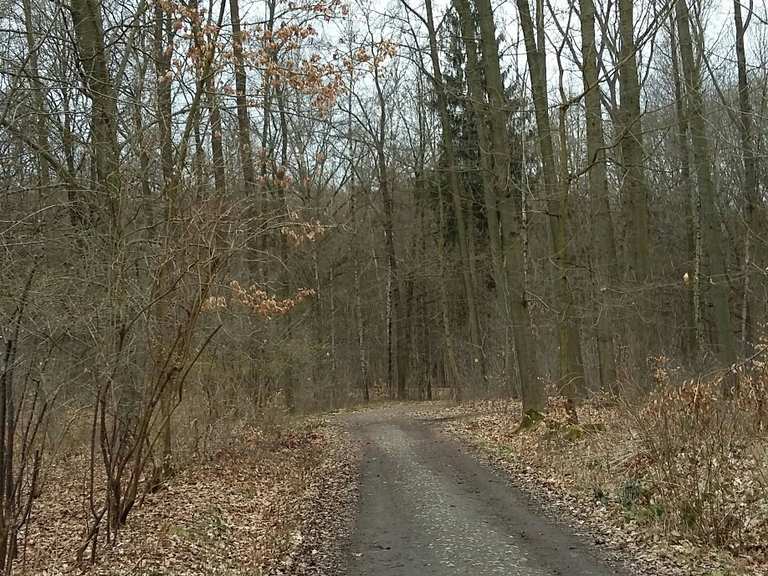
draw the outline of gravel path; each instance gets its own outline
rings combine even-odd
[[[383,408],[356,414],[349,419],[352,433],[364,443],[358,516],[351,538],[348,570],[349,576],[489,576],[493,575],[516,576],[605,576],[626,574],[598,560],[599,553],[584,539],[568,528],[549,520],[527,496],[511,486],[505,478],[479,463],[456,443],[439,434],[434,423],[416,418],[397,408]]]

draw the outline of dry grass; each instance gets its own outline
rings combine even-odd
[[[704,574],[768,574],[768,437],[758,421],[756,397],[746,394],[740,401],[721,401],[712,387],[690,383],[685,386],[671,386],[653,395],[648,403],[636,408],[596,398],[579,407],[579,425],[569,424],[563,406],[554,401],[544,422],[531,429],[519,430],[519,405],[515,402],[490,402],[467,404],[447,410],[458,417],[445,422],[448,430],[470,441],[515,476],[516,480],[568,509],[571,517],[590,526],[606,543],[629,552],[629,556],[653,567],[651,573]],[[697,404],[691,404],[691,394],[695,394]]]

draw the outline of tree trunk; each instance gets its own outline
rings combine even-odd
[[[450,325],[450,320],[448,296],[445,282],[438,280],[439,289],[440,317],[444,349],[446,383],[451,390],[454,400],[459,400],[462,395],[461,381],[458,366],[456,359],[452,333]],[[440,190],[437,201],[438,205],[438,230],[435,239],[444,238],[445,222],[445,213],[442,190]],[[446,274],[445,247],[442,243],[437,243],[437,253],[440,272],[439,278],[444,278]]]
[[[474,20],[467,0],[453,0],[458,14],[467,59],[466,64],[468,92],[474,115],[476,135],[479,143],[479,167],[484,197],[484,202],[488,232],[488,242],[496,291],[496,311],[507,326],[510,321],[508,298],[509,293],[505,275],[502,248],[502,233],[499,215],[498,192],[495,188],[492,177],[493,169],[493,160],[488,151],[491,140],[488,128],[488,110],[475,37]],[[512,341],[505,336],[505,358],[510,358],[514,356]],[[511,370],[505,370],[509,390],[514,379]],[[509,332],[506,325],[505,333]]]
[[[208,110],[211,134],[211,151],[214,180],[214,187],[217,198],[217,204],[222,201],[226,193],[225,163],[224,159],[222,126],[220,109],[215,87],[214,74],[208,74],[203,80],[205,88],[206,105]],[[197,49],[201,50],[202,32],[199,25],[196,21],[193,35]],[[208,12],[208,25],[212,24],[212,12]],[[223,1],[219,10],[224,11],[225,4]],[[223,20],[223,14],[219,15],[219,21]],[[197,8],[197,0],[193,3]]]
[[[701,221],[703,233],[705,261],[707,274],[705,298],[711,308],[716,332],[714,336],[713,349],[722,366],[728,368],[735,364],[737,356],[728,298],[729,290],[721,227],[716,207],[716,195],[711,170],[713,160],[705,123],[703,102],[698,71],[695,64],[690,29],[689,13],[686,0],[676,0],[675,7],[680,52],[685,83],[694,161],[701,204]],[[726,394],[735,383],[735,378],[729,377],[724,380],[724,390]]]
[[[173,240],[177,235],[175,222],[178,209],[172,133],[172,104],[171,79],[167,76],[171,70],[172,47],[174,34],[171,16],[157,4],[154,11],[154,53],[157,83],[156,104],[156,115],[158,121],[164,213],[163,226],[164,237],[160,239],[164,246],[164,255],[168,258],[173,252]],[[161,298],[154,307],[159,337],[158,344],[155,348],[156,357],[156,378],[161,382],[165,377],[167,347],[174,339],[173,328],[174,324],[172,306],[167,298]],[[173,386],[169,384],[163,392],[161,403],[161,467],[164,477],[168,477],[172,470],[172,412],[175,393]],[[163,294],[167,291],[171,281],[173,264],[167,260],[158,271],[156,293]]]
[[[568,215],[568,191],[567,166],[561,165],[563,175],[558,183],[558,172],[550,126],[544,46],[536,44],[536,32],[542,33],[542,22],[535,29],[528,0],[517,0],[521,26],[523,31],[528,65],[530,73],[544,185],[544,191],[550,216],[556,271],[556,289],[561,310],[558,320],[559,342],[559,387],[571,400],[575,402],[575,391],[583,388],[584,375],[580,357],[580,346],[578,320],[574,315],[573,296],[569,284],[568,268],[571,260],[567,243]],[[564,122],[564,110],[561,110],[561,122]],[[564,153],[560,163],[567,162]],[[567,146],[563,140],[561,147]]]
[[[534,340],[528,308],[527,297],[523,278],[524,270],[523,247],[521,235],[522,193],[518,187],[508,185],[510,145],[507,130],[507,106],[500,67],[491,0],[476,0],[487,92],[489,97],[489,117],[491,128],[491,143],[494,156],[493,175],[497,195],[508,195],[509,199],[502,206],[506,214],[505,223],[510,223],[506,233],[509,239],[506,256],[506,272],[510,295],[509,306],[515,337],[518,368],[521,386],[522,406],[524,417],[530,417],[535,412],[542,412],[545,407],[545,394],[539,379],[535,357]]]
[[[619,61],[619,80],[620,106],[618,116],[619,120],[620,148],[623,165],[622,192],[626,207],[628,233],[627,262],[627,279],[634,296],[633,308],[630,312],[632,325],[629,338],[636,378],[642,387],[649,384],[647,360],[649,353],[648,329],[644,320],[648,312],[650,297],[646,292],[650,278],[648,227],[648,193],[644,167],[642,129],[640,102],[640,87],[638,78],[634,32],[634,0],[618,0],[620,42]]]
[[[735,43],[738,69],[739,125],[742,152],[744,201],[746,215],[744,289],[745,314],[743,319],[744,325],[742,333],[742,353],[746,355],[751,353],[760,337],[757,328],[765,319],[765,294],[763,252],[756,246],[761,228],[759,215],[762,208],[758,189],[752,106],[749,91],[744,37],[745,29],[739,0],[734,0]]]
[[[29,57],[28,63],[35,118],[34,124],[37,144],[41,150],[47,151],[49,147],[46,116],[44,88],[40,78],[38,52],[39,48],[37,40],[37,36],[33,22],[31,0],[22,0],[25,28]],[[36,153],[39,184],[41,193],[46,193],[50,182],[49,165],[43,154]]]
[[[91,143],[96,187],[106,199],[107,220],[100,222],[102,226],[110,231],[110,236],[114,241],[122,236],[122,202],[118,139],[117,138],[117,108],[112,81],[107,63],[104,45],[104,35],[102,27],[101,4],[98,0],[72,0],[71,9],[78,53],[82,64],[88,93],[92,101],[91,114],[91,126],[92,134]]]
[[[611,390],[617,379],[612,331],[615,320],[610,308],[610,295],[616,281],[616,266],[617,260],[613,226],[610,211],[605,140],[603,125],[595,35],[595,11],[594,0],[580,0],[582,51],[582,72],[585,103],[588,189],[593,220],[592,248],[597,286],[595,297],[600,386],[604,390]]]
[[[238,129],[238,148],[245,194],[250,194],[254,191],[255,179],[255,171],[252,151],[250,121],[247,105],[247,83],[244,60],[243,45],[245,37],[242,31],[241,26],[239,7],[239,0],[229,0],[233,40],[233,51],[236,97],[236,106]]]
[[[386,309],[387,321],[387,337],[388,383],[390,394],[398,399],[406,399],[406,377],[405,366],[400,365],[401,348],[404,344],[404,335],[400,324],[404,321],[400,314],[401,308],[399,278],[394,236],[394,212],[391,185],[389,178],[385,147],[387,113],[385,96],[380,81],[378,68],[374,66],[374,82],[379,110],[379,123],[376,141],[376,166],[378,182],[383,203],[383,224],[385,239],[385,250],[387,261]]]
[[[364,402],[369,402],[370,396],[368,378],[367,355],[365,343],[365,328],[361,295],[360,270],[360,260],[357,248],[355,246],[354,251],[354,273],[355,307],[356,331],[358,349],[359,385]]]
[[[485,364],[479,325],[475,292],[477,274],[475,270],[474,251],[470,246],[472,230],[468,229],[465,217],[466,208],[462,199],[463,193],[461,180],[457,170],[457,163],[454,145],[454,137],[449,114],[444,82],[440,65],[437,37],[434,24],[431,0],[426,0],[426,23],[428,34],[433,74],[432,78],[437,100],[437,105],[441,128],[441,141],[447,167],[448,186],[453,205],[460,251],[462,261],[461,272],[466,300],[467,316],[472,352],[469,359],[471,366],[475,366],[473,359],[479,357],[484,360],[476,364],[480,367],[480,383],[485,384]]]
[[[259,170],[261,177],[266,177],[268,164],[269,138],[269,129],[272,116],[272,102],[273,98],[272,87],[272,78],[265,76],[263,87],[264,94],[262,103],[263,111],[261,138],[261,142],[262,150],[259,156],[260,164]],[[276,0],[268,0],[267,4],[268,16],[267,15],[266,29],[271,39],[274,28]],[[268,50],[268,57],[274,58],[272,51]],[[282,90],[279,92],[279,99],[283,98]],[[261,199],[266,202],[267,198]]]
[[[677,143],[680,167],[680,178],[685,200],[688,242],[690,261],[687,272],[688,282],[686,288],[689,308],[688,323],[690,327],[685,330],[690,363],[695,366],[702,361],[705,348],[705,338],[701,304],[701,269],[702,241],[700,219],[700,204],[698,192],[692,186],[690,167],[690,149],[688,139],[688,122],[685,111],[684,96],[680,76],[678,60],[677,37],[674,24],[674,16],[671,16],[670,38],[671,44],[670,48],[675,96],[675,105],[677,125]]]

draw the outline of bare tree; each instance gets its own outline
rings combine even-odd
[[[743,313],[742,344],[742,353],[749,356],[757,341],[757,328],[765,317],[765,305],[764,240],[759,233],[763,221],[760,216],[762,209],[758,188],[753,115],[748,76],[745,46],[745,33],[752,13],[750,9],[747,23],[743,22],[741,1],[734,0],[733,6],[734,14],[735,40],[738,74],[739,128],[743,169],[743,182],[747,230],[744,241],[744,300],[746,305]]]
[[[506,232],[508,240],[506,255],[508,288],[510,293],[510,315],[515,336],[515,344],[523,407],[523,413],[530,417],[544,409],[545,399],[542,387],[538,379],[531,326],[523,277],[524,263],[521,233],[522,195],[519,187],[509,186],[509,145],[506,128],[507,124],[505,112],[508,108],[505,98],[498,53],[492,7],[489,0],[477,0],[476,5],[483,59],[486,87],[489,100],[489,113],[491,144],[493,152],[493,177],[498,196],[509,198],[502,211],[505,215],[504,221],[511,227]],[[456,4],[460,15],[470,22],[471,17],[467,2],[457,0]]]
[[[587,136],[586,167],[594,226],[593,246],[595,273],[597,288],[596,300],[598,308],[597,317],[597,332],[600,375],[600,384],[603,389],[610,389],[615,383],[617,378],[613,337],[611,326],[612,318],[609,295],[617,280],[617,256],[610,208],[607,160],[598,66],[598,55],[595,34],[595,8],[593,0],[580,0],[579,4],[581,31],[582,72],[585,106],[585,115]]]
[[[645,173],[642,119],[640,103],[640,85],[637,66],[637,46],[635,41],[634,4],[632,0],[618,0],[618,9],[620,44],[618,69],[620,101],[618,124],[622,171],[622,195],[626,205],[626,225],[628,229],[628,237],[626,254],[627,278],[633,292],[631,316],[633,320],[630,338],[636,377],[642,382],[647,382],[648,375],[647,358],[649,353],[648,330],[644,320],[647,298],[645,291],[650,279],[650,272],[648,187]]]
[[[678,0],[675,5],[676,21],[685,87],[688,116],[698,190],[701,204],[701,224],[703,232],[704,260],[706,275],[704,297],[708,305],[712,307],[712,317],[716,330],[713,343],[713,348],[721,365],[730,370],[735,364],[737,355],[729,305],[729,285],[723,249],[722,233],[716,206],[715,186],[711,171],[712,161],[710,141],[706,131],[704,107],[698,70],[695,64],[690,28],[690,18],[686,0]],[[724,379],[727,388],[734,384],[733,378]]]

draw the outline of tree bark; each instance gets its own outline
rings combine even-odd
[[[438,281],[439,287],[440,316],[444,350],[445,374],[448,386],[452,392],[453,399],[458,400],[463,396],[459,371],[455,353],[453,335],[451,331],[448,296],[445,282]],[[435,236],[436,240],[444,236],[442,232],[445,228],[445,212],[441,189],[438,195],[438,232]],[[444,278],[446,274],[445,246],[438,242],[437,249],[438,262],[440,270],[440,278]]]
[[[251,131],[247,100],[247,81],[245,69],[243,46],[245,38],[241,28],[239,0],[229,0],[230,16],[232,28],[234,69],[236,96],[236,106],[238,129],[238,149],[245,194],[253,194],[255,183],[255,170],[253,158],[251,139]]]
[[[31,0],[22,0],[26,36],[29,56],[28,62],[32,96],[34,105],[35,120],[34,122],[37,144],[41,150],[45,151],[49,150],[44,88],[40,77],[38,53],[39,48],[33,18]],[[49,163],[43,154],[37,153],[38,176],[41,193],[46,192],[50,182],[50,176]]]
[[[681,82],[678,60],[677,38],[674,23],[674,16],[672,16],[670,32],[672,71],[674,85],[677,132],[677,144],[680,168],[681,185],[685,199],[689,258],[687,291],[689,312],[688,321],[690,328],[686,327],[686,338],[689,351],[689,361],[696,366],[703,358],[705,347],[705,336],[701,304],[701,270],[702,240],[700,220],[700,203],[698,193],[692,185],[690,166],[690,148],[688,140],[688,121],[686,116],[683,89]]]
[[[579,0],[582,44],[582,72],[585,103],[588,189],[593,219],[592,249],[596,269],[594,275],[597,281],[597,288],[595,296],[600,385],[602,390],[611,390],[617,379],[612,328],[615,319],[610,308],[610,294],[615,285],[617,257],[613,227],[610,210],[605,139],[604,133],[595,36],[595,9],[594,0]]]
[[[760,336],[756,329],[765,318],[765,288],[763,258],[763,250],[758,249],[757,242],[761,228],[760,214],[762,209],[759,193],[757,177],[753,114],[749,90],[745,45],[745,29],[739,0],[734,0],[735,43],[738,73],[739,127],[742,154],[744,201],[746,215],[744,289],[745,314],[743,319],[744,327],[742,334],[742,353],[746,355],[751,353]]]
[[[106,59],[101,11],[101,3],[97,0],[72,0],[71,5],[77,48],[84,72],[87,89],[92,102],[91,115],[91,124],[92,136],[91,143],[96,187],[105,198],[107,217],[102,219],[101,225],[110,231],[110,236],[115,240],[122,236],[122,190],[117,132],[117,107],[113,89],[113,85]]]
[[[703,98],[701,92],[699,75],[695,63],[690,30],[689,12],[686,0],[676,0],[675,7],[680,52],[685,83],[694,161],[701,204],[701,219],[703,234],[705,260],[707,273],[705,298],[711,308],[716,332],[714,336],[713,349],[722,366],[728,368],[735,364],[737,355],[728,299],[729,290],[721,227],[716,207],[716,195],[711,169],[713,160],[705,123]],[[724,391],[728,392],[735,383],[735,378],[729,377],[724,380]]]
[[[628,232],[627,261],[627,279],[634,294],[633,308],[630,312],[632,326],[629,338],[635,370],[635,376],[641,386],[646,386],[649,382],[647,359],[649,352],[648,329],[644,320],[647,312],[649,296],[645,293],[650,279],[650,254],[648,236],[648,190],[644,167],[644,157],[640,100],[640,87],[638,77],[636,47],[634,36],[634,0],[618,0],[620,46],[619,55],[619,82],[620,104],[618,116],[621,155],[623,166],[622,195],[625,201]]]
[[[158,120],[159,143],[162,179],[162,197],[164,210],[163,227],[164,236],[160,240],[163,245],[166,258],[174,252],[174,239],[177,235],[176,218],[179,208],[178,203],[172,128],[172,112],[171,71],[172,48],[174,35],[172,17],[158,3],[154,11],[154,53],[156,72],[156,116]],[[157,378],[159,382],[166,376],[161,373],[165,370],[167,349],[173,339],[173,329],[174,325],[172,303],[166,298],[160,298],[155,307],[155,315],[159,337],[155,352]],[[161,399],[162,428],[161,433],[161,467],[164,477],[168,477],[172,470],[172,421],[173,399],[176,393],[173,386],[174,380],[169,378],[169,384],[163,392]],[[166,293],[173,273],[172,266],[182,264],[166,260],[158,271],[156,281],[156,294]]]
[[[467,211],[464,200],[461,180],[457,170],[457,161],[454,143],[454,136],[448,109],[446,92],[440,64],[436,30],[434,26],[432,4],[431,0],[426,0],[426,23],[429,41],[433,84],[436,95],[438,112],[441,128],[441,141],[447,167],[448,186],[454,210],[459,247],[462,261],[461,273],[466,301],[467,319],[472,350],[469,360],[472,366],[476,365],[473,359],[479,355],[482,360],[476,364],[480,367],[480,384],[485,384],[485,364],[479,324],[475,292],[477,274],[475,269],[474,250],[470,248],[472,230],[468,228],[465,218],[465,213],[471,216]]]
[[[474,116],[479,152],[479,169],[483,191],[488,233],[488,242],[496,291],[496,302],[497,312],[507,326],[510,321],[508,300],[509,294],[504,268],[502,249],[502,228],[499,218],[498,192],[495,188],[492,176],[493,170],[493,160],[488,151],[491,141],[488,128],[488,110],[475,37],[474,21],[467,0],[454,0],[454,6],[457,11],[467,59],[466,64],[468,94]],[[510,358],[514,356],[513,343],[509,340],[505,346],[505,357]],[[506,370],[507,387],[511,389],[511,384],[514,379],[510,370]]]
[[[568,216],[568,185],[566,155],[561,158],[561,177],[558,182],[558,167],[555,157],[549,115],[544,44],[537,45],[536,34],[542,35],[542,23],[534,27],[528,0],[516,0],[526,48],[526,56],[530,72],[537,130],[539,152],[541,157],[544,192],[548,207],[553,243],[556,272],[556,289],[561,310],[558,320],[559,346],[559,388],[575,403],[575,391],[584,388],[584,374],[581,362],[578,320],[574,315],[573,298],[569,280],[568,269],[571,260],[567,242]],[[566,145],[564,140],[561,144],[563,152]],[[565,120],[561,110],[561,123]]]
[[[400,284],[394,237],[394,213],[392,192],[385,151],[386,141],[387,104],[380,80],[378,68],[374,66],[374,82],[379,110],[379,122],[375,145],[377,177],[383,204],[383,223],[385,239],[385,250],[387,261],[387,283],[386,290],[388,381],[390,394],[399,399],[406,399],[407,394],[406,383],[406,369],[399,361],[402,357],[401,348],[404,344],[404,336],[401,325],[404,320],[399,314],[402,307]]]
[[[223,135],[220,109],[215,87],[214,74],[208,74],[204,79],[206,106],[208,110],[211,134],[211,151],[214,180],[214,188],[217,198],[217,205],[222,201],[226,193],[225,162],[223,148]],[[197,21],[195,21],[193,30],[196,48],[200,51],[202,50],[203,33]],[[221,3],[219,21],[223,19],[224,2]],[[208,24],[212,24],[212,12],[208,12]],[[197,7],[197,0],[195,1],[193,6]]]
[[[489,112],[491,142],[494,160],[493,167],[494,189],[510,198],[503,206],[506,212],[505,222],[510,224],[506,231],[509,240],[506,253],[506,272],[510,295],[509,306],[514,331],[521,390],[522,407],[524,418],[529,418],[536,412],[542,412],[545,407],[545,393],[539,380],[524,278],[523,244],[521,235],[522,193],[520,187],[508,186],[510,145],[507,130],[507,113],[508,107],[504,93],[493,14],[490,0],[475,0],[481,41],[486,87],[489,99]]]

